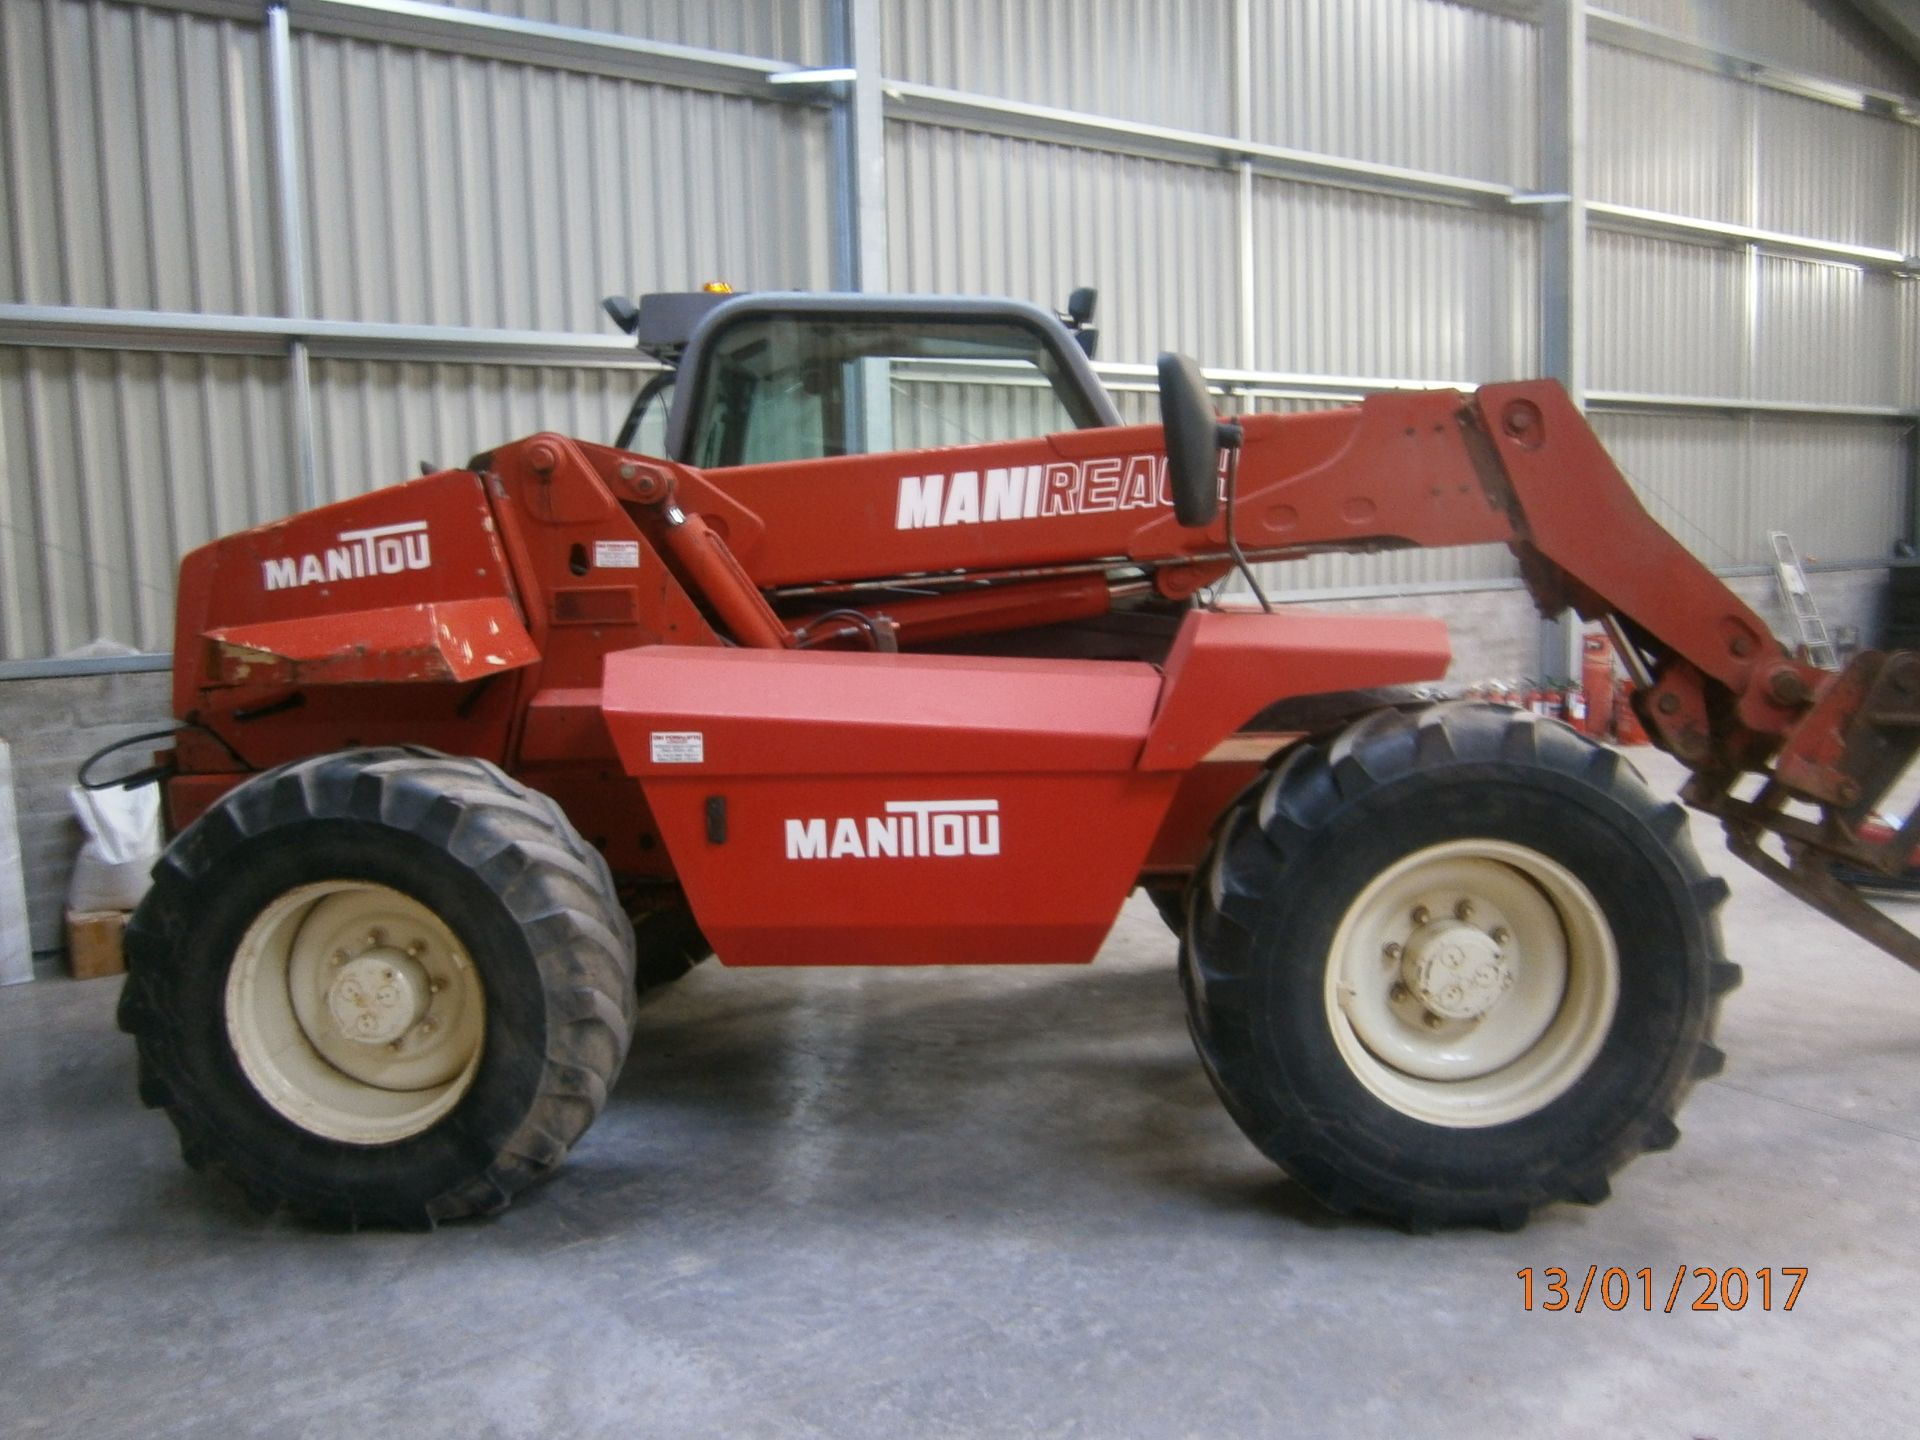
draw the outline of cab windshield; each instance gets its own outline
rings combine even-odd
[[[1008,320],[853,319],[846,316],[753,315],[727,326],[705,346],[704,375],[689,430],[691,465],[712,468],[1018,439],[1103,423],[1092,403],[1039,331]]]

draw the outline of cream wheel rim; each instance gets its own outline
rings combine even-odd
[[[1619,992],[1619,961],[1612,931],[1592,894],[1570,871],[1535,850],[1509,842],[1475,839],[1444,843],[1408,855],[1371,881],[1349,907],[1336,930],[1326,974],[1326,1010],[1338,1050],[1352,1073],[1373,1094],[1407,1116],[1444,1127],[1475,1128],[1506,1123],[1536,1112],[1572,1088],[1598,1054],[1613,1020]]]
[[[281,894],[254,919],[236,949],[226,988],[225,1023],[235,1057],[257,1093],[282,1116],[317,1136],[359,1145],[388,1144],[422,1132],[449,1113],[472,1084],[484,1047],[485,993],[470,958],[448,925],[430,907],[394,889],[370,882],[339,880],[304,885]]]

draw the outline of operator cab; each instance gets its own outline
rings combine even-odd
[[[607,311],[662,368],[639,393],[614,444],[706,469],[998,441],[1123,423],[1089,363],[1098,332],[1091,326],[1095,293],[1076,289],[1064,314],[1014,300],[777,292],[741,295],[711,290],[647,295],[636,305],[618,296],[605,301]]]

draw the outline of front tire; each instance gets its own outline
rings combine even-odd
[[[418,1226],[503,1208],[517,1191],[555,1169],[601,1108],[629,1044],[634,991],[632,934],[602,857],[576,835],[556,805],[487,764],[409,747],[327,754],[270,771],[236,788],[172,842],[127,933],[128,976],[119,1021],[137,1042],[142,1100],[168,1111],[189,1164],[230,1176],[263,1210],[286,1206],[331,1223]]]
[[[1672,1118],[1694,1080],[1722,1064],[1709,1039],[1719,999],[1739,981],[1739,969],[1722,959],[1714,910],[1727,891],[1694,857],[1681,807],[1656,801],[1621,758],[1560,724],[1501,706],[1449,704],[1367,716],[1330,741],[1300,746],[1227,814],[1197,886],[1181,960],[1191,1029],[1207,1071],[1236,1121],[1257,1146],[1331,1209],[1380,1215],[1417,1229],[1466,1221],[1516,1228],[1542,1203],[1604,1199],[1612,1174],[1640,1151],[1670,1146],[1679,1134]]]

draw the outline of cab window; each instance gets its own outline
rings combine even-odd
[[[690,425],[690,464],[711,468],[1017,439],[1102,423],[1042,333],[1003,319],[937,321],[793,315],[754,315],[728,326],[705,346],[705,376]]]

